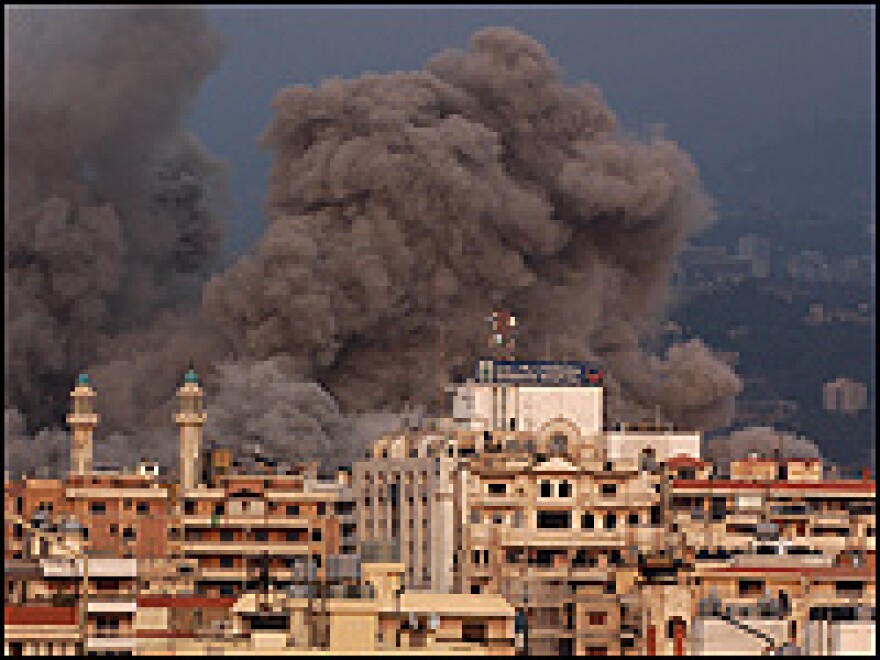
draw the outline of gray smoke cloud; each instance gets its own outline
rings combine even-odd
[[[206,410],[208,419],[205,430],[205,438],[234,439],[239,444],[258,445],[267,456],[283,457],[288,462],[321,459],[326,462],[347,462],[338,455],[347,448],[347,421],[332,396],[314,382],[297,382],[294,375],[286,372],[282,362],[269,360],[258,362],[221,363],[215,366],[217,373]],[[289,405],[294,400],[298,405]]]
[[[56,429],[42,429],[35,435],[27,431],[25,417],[16,409],[6,408],[4,412],[4,457],[5,469],[14,479],[24,475],[39,478],[55,477],[63,473],[68,469],[70,460],[70,443],[66,432]]]
[[[200,289],[221,245],[224,167],[183,130],[183,118],[204,79],[217,63],[222,49],[218,35],[208,27],[201,9],[175,7],[49,8],[14,7],[8,10],[8,69],[6,150],[9,176],[5,228],[5,407],[19,411],[28,431],[61,424],[76,372],[91,369],[101,374],[97,381],[101,394],[119,398],[134,390],[131,406],[102,408],[110,434],[144,424],[143,414],[159,403],[148,381],[133,381],[169,371],[160,362],[177,358],[176,371],[184,368],[187,358],[150,347],[153,337],[180,334],[184,318],[197,325]],[[143,369],[114,368],[121,360],[138,363],[150,349],[153,365]],[[193,334],[189,344],[202,345],[204,338]]]
[[[741,383],[701,342],[672,347],[665,358],[644,353],[639,339],[658,323],[668,301],[668,281],[678,252],[712,217],[712,207],[690,158],[659,132],[641,140],[623,131],[597,89],[591,85],[565,86],[559,68],[538,42],[509,28],[478,31],[467,51],[450,50],[433,57],[422,71],[326,80],[319,87],[295,86],[281,91],[274,100],[275,118],[262,140],[275,156],[266,208],[271,223],[257,248],[206,285],[203,307],[241,354],[257,360],[290,355],[301,378],[322,382],[349,412],[432,402],[447,373],[469,373],[475,357],[485,352],[486,313],[499,303],[518,311],[524,327],[519,343],[521,357],[599,359],[614,376],[611,407],[626,414],[658,413],[676,423],[703,428],[726,421]]]
[[[401,408],[435,405],[448,377],[471,373],[474,358],[486,352],[486,313],[498,304],[514,308],[523,322],[520,357],[597,359],[609,374],[609,408],[625,420],[658,414],[680,425],[704,428],[725,423],[741,383],[700,341],[671,347],[665,356],[649,354],[640,345],[665,313],[675,255],[712,218],[712,207],[690,158],[658,131],[641,139],[622,130],[596,87],[565,85],[558,67],[539,43],[511,29],[487,29],[475,34],[467,51],[449,50],[431,59],[423,70],[286,88],[275,98],[275,118],[261,141],[275,156],[266,207],[270,223],[257,248],[208,281],[222,234],[223,167],[180,127],[189,104],[220,56],[220,42],[197,8],[11,9],[7,153],[11,172],[6,224],[6,408],[31,431],[61,422],[76,371],[87,368],[95,384],[101,421],[95,443],[96,461],[128,464],[145,457],[176,467],[177,435],[173,424],[174,388],[191,357],[203,379],[210,417],[206,436],[223,444],[257,443],[281,460],[314,459],[344,465],[378,434],[399,426]]]

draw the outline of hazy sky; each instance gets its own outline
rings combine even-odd
[[[485,7],[221,7],[208,8],[209,19],[228,40],[225,58],[203,88],[190,122],[211,151],[230,160],[232,193],[237,205],[229,229],[229,245],[236,251],[251,243],[263,229],[262,204],[270,156],[258,148],[255,140],[272,119],[271,100],[277,91],[292,84],[316,84],[325,77],[352,78],[368,71],[381,73],[421,68],[431,55],[447,47],[466,47],[471,33],[486,26],[512,26],[539,40],[559,62],[569,82],[584,80],[597,84],[626,128],[643,133],[652,123],[659,123],[703,165],[731,156],[741,147],[818,120],[874,124],[874,10],[872,6],[748,8],[544,7],[489,8]]]

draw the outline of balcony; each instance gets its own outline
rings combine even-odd
[[[136,601],[134,596],[104,597],[97,600],[90,596],[88,602],[88,613],[110,613],[133,614],[137,611]]]
[[[528,504],[528,499],[523,495],[517,495],[514,493],[496,494],[476,493],[469,495],[469,502],[472,507],[482,508],[486,507],[505,508],[525,508]]]
[[[246,580],[257,579],[260,574],[259,568],[249,567],[247,568],[243,567],[222,568],[212,567],[201,567],[196,574],[197,578],[201,580],[216,580],[221,581]]]
[[[269,516],[258,515],[248,516],[225,515],[209,517],[188,516],[181,519],[182,527],[235,528],[245,527],[256,528],[262,527],[283,528],[308,528],[311,522],[309,518],[300,516],[285,516],[281,514]]]
[[[100,651],[118,651],[122,650],[134,652],[136,649],[136,639],[131,636],[132,632],[128,630],[125,634],[130,636],[123,637],[121,636],[113,636],[108,632],[98,632],[96,636],[90,636],[87,641],[87,647],[89,651],[93,650]]]
[[[726,516],[725,523],[729,525],[757,525],[763,521],[760,512],[737,512]]]
[[[182,541],[180,545],[184,551],[191,553],[250,555],[259,555],[266,553],[274,555],[307,554],[311,552],[309,543],[301,542],[266,542],[244,541]]]
[[[628,536],[625,529],[604,530],[564,529],[514,529],[506,528],[501,530],[500,540],[504,546],[514,546],[569,547],[574,545],[581,546],[623,546],[627,541]]]
[[[659,502],[659,494],[648,492],[644,492],[627,493],[625,492],[612,495],[604,495],[600,493],[589,493],[581,494],[577,499],[577,505],[589,509],[598,506],[616,508],[649,508]]]
[[[811,520],[813,527],[849,528],[855,521],[855,516],[851,517],[845,513],[820,513],[814,515]]]

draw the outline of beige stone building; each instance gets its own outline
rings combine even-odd
[[[180,430],[180,483],[170,484],[152,469],[101,471],[90,462],[96,398],[87,378],[79,379],[73,393],[71,473],[64,479],[5,482],[6,589],[4,615],[7,653],[265,654],[427,654],[744,655],[798,651],[813,654],[875,653],[876,484],[866,472],[861,480],[829,478],[820,459],[777,461],[751,457],[726,464],[723,474],[700,456],[700,434],[650,424],[605,424],[601,373],[585,364],[483,360],[475,380],[456,388],[453,416],[379,438],[352,471],[321,478],[315,465],[277,465],[257,457],[246,466],[224,447],[204,446],[202,390],[194,371],[185,376],[175,420]]]

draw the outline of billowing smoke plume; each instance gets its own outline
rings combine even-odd
[[[431,59],[424,70],[284,89],[275,100],[276,117],[262,141],[276,155],[266,207],[270,223],[258,247],[200,289],[216,261],[224,169],[180,128],[188,105],[219,57],[219,42],[198,9],[150,8],[10,10],[10,62],[7,146],[11,194],[6,219],[6,408],[24,427],[16,437],[28,443],[28,432],[61,422],[76,371],[87,368],[96,386],[101,421],[95,442],[96,461],[132,462],[143,457],[175,466],[176,436],[172,421],[174,387],[191,356],[204,380],[210,423],[205,436],[222,444],[255,442],[284,462],[313,457],[330,464],[350,461],[375,434],[399,423],[392,413],[408,406],[435,405],[447,377],[468,374],[486,347],[486,314],[497,304],[515,309],[524,323],[519,356],[598,360],[609,373],[610,409],[626,419],[658,415],[682,425],[702,428],[724,423],[740,383],[699,341],[672,347],[664,358],[645,353],[640,344],[664,313],[676,253],[713,215],[692,161],[660,133],[641,140],[621,130],[596,87],[564,85],[558,67],[538,43],[510,29],[477,32],[468,51],[447,51]],[[8,445],[7,457],[25,455]]]
[[[711,439],[706,442],[705,454],[708,459],[723,465],[729,461],[744,458],[754,454],[762,458],[786,460],[804,458],[822,458],[819,447],[807,438],[768,427],[749,427],[734,432],[729,435]]]
[[[101,431],[127,431],[144,424],[143,414],[161,400],[150,389],[149,376],[168,375],[167,360],[177,358],[176,373],[184,367],[187,357],[149,345],[151,338],[179,334],[188,322],[196,325],[201,287],[220,246],[222,235],[218,209],[223,201],[223,167],[182,129],[182,120],[201,83],[218,61],[222,46],[200,10],[174,7],[122,8],[13,8],[7,12],[9,44],[6,150],[9,175],[5,227],[5,406],[23,414],[27,431],[61,423],[76,372],[93,368],[103,375],[95,379],[101,395],[129,399],[130,406],[99,406],[109,424]],[[151,349],[149,368],[114,368],[124,361],[143,361]],[[200,334],[189,333],[190,355],[206,340]],[[173,376],[161,384],[163,399],[173,396]]]
[[[245,362],[216,365],[217,376],[206,411],[208,419],[205,431],[206,438],[233,439],[239,443],[259,446],[266,455],[280,457],[293,463],[320,457],[328,461],[339,458],[338,454],[346,449],[347,423],[332,396],[314,382],[297,382],[277,360],[252,363]],[[298,402],[296,406],[289,405],[291,401]]]
[[[735,375],[699,342],[671,348],[666,359],[643,354],[638,341],[663,313],[671,271],[678,251],[713,215],[693,163],[674,143],[656,134],[643,142],[623,132],[596,87],[564,85],[559,68],[538,43],[511,29],[488,29],[475,34],[468,52],[447,51],[431,59],[423,71],[325,82],[315,89],[299,85],[282,91],[275,100],[276,118],[262,139],[275,155],[267,206],[270,224],[258,248],[206,286],[205,308],[242,354],[258,359],[291,355],[302,378],[324,382],[348,411],[400,406],[402,400],[431,404],[447,374],[467,371],[485,347],[487,312],[500,303],[519,311],[525,328],[519,342],[521,357],[598,358],[615,377],[615,409],[639,415],[651,412],[683,425],[705,427],[724,422],[740,384]]]
[[[35,477],[48,477],[61,475],[68,469],[70,462],[70,445],[66,432],[55,429],[42,429],[35,435],[29,434],[26,429],[24,416],[17,410],[6,408],[4,416],[4,449],[5,469],[12,475],[28,474]]]

